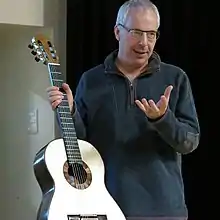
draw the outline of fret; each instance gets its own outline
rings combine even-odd
[[[80,154],[79,154],[75,152],[67,152],[68,156],[69,154],[68,159],[70,163],[78,162],[81,162],[80,159],[81,161],[81,157]]]
[[[61,113],[59,111],[60,119],[63,120],[72,120],[72,115],[71,114]]]
[[[66,138],[74,138],[72,137],[76,138],[75,133],[73,132],[69,132],[63,131],[64,134]]]
[[[77,152],[75,151],[76,152],[73,151],[66,151],[69,156],[69,159],[70,157],[73,161],[75,159],[76,160],[80,159],[81,156],[80,155],[77,150]]]
[[[74,152],[75,152],[76,155],[78,152],[78,150],[72,149],[67,149],[67,152],[71,152],[69,153]],[[71,157],[73,156],[75,155],[71,155]]]
[[[72,143],[76,145],[78,142],[77,138],[74,133],[74,136],[68,137],[64,136],[63,139],[64,139],[66,143],[70,143],[71,144]],[[65,135],[65,132],[64,133]]]
[[[73,144],[77,144],[77,139],[75,140],[71,139],[73,140],[69,139],[71,140],[65,140],[66,144],[69,146],[71,146]],[[76,149],[72,148],[74,149],[72,150],[78,150]],[[69,147],[68,151],[70,149]]]
[[[50,73],[54,75],[57,74],[58,75],[62,75],[61,72],[51,71]]]
[[[58,110],[60,111],[60,109],[65,112],[66,110],[66,113],[69,113],[70,109],[69,110],[69,105],[66,103],[67,104],[61,103],[62,104],[58,106]]]
[[[62,88],[63,81],[56,81],[52,80],[52,85],[57,87]]]
[[[72,123],[72,119],[68,119],[62,118],[64,119],[60,119],[61,123],[65,125],[71,125]]]
[[[59,111],[60,109],[66,113],[69,113],[69,106],[61,104],[61,105],[58,106]]]
[[[73,128],[66,127],[61,128],[63,129],[63,132],[71,132],[75,133],[75,128],[71,127]],[[75,135],[74,133],[73,135]]]
[[[54,79],[52,80],[56,83],[60,83],[59,82],[63,83],[63,80],[61,79]]]
[[[78,150],[71,149],[67,149],[66,151],[68,155],[69,153],[69,157],[74,158],[76,157],[77,158],[81,157],[80,156],[80,152],[79,154]]]
[[[69,111],[67,112],[64,111],[63,113],[59,108],[59,115],[62,117],[72,117],[71,113]]]
[[[69,164],[73,164],[72,165],[77,162],[77,163],[81,163],[81,161],[80,156],[76,157],[78,156],[74,156],[74,158],[68,157]]]
[[[69,158],[75,160],[73,159],[77,159],[76,156],[77,153],[73,154],[71,154],[75,152],[67,152],[70,154],[69,157]]]
[[[58,64],[50,63],[49,62],[48,67],[50,73],[57,72],[61,74],[61,72],[60,65]]]
[[[54,80],[64,80],[62,78],[62,74],[58,72],[51,72],[51,78]]]
[[[61,120],[61,123],[69,125],[72,124],[72,119],[66,119],[64,118],[59,120]]]
[[[75,129],[72,125],[72,123],[66,123],[61,121],[60,124],[63,128],[73,128],[74,133],[75,131],[74,132]]]
[[[68,129],[72,128],[72,130],[75,134],[75,128],[73,124],[74,123],[64,123],[60,122],[61,127],[64,128],[70,128]]]
[[[75,144],[75,146],[78,142],[77,137],[66,137],[65,135],[64,139],[67,144]]]
[[[60,115],[60,119],[63,120],[65,120],[72,121],[72,117],[67,117]]]
[[[71,131],[62,131],[66,134],[64,135],[69,138],[70,137],[75,137],[75,132]]]
[[[76,162],[82,162],[82,160],[80,150],[78,144],[77,137],[73,120],[70,110],[69,105],[66,94],[64,94],[64,98],[59,106],[57,107],[56,112],[59,119],[58,121],[62,131],[62,134],[66,152],[67,156],[67,159],[70,165]],[[62,88],[62,85],[64,82],[60,69],[60,65],[59,64],[55,64],[49,63],[48,68],[50,75],[51,84],[60,88]]]
[[[60,69],[60,65],[49,64],[48,66],[50,74],[52,85],[56,86],[60,88],[62,88],[62,85],[64,81],[63,80],[62,73],[61,75]]]
[[[72,119],[72,116],[70,112],[66,113],[65,112],[61,112],[59,111],[60,118],[62,119],[66,118],[67,119]]]

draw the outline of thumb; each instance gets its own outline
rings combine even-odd
[[[68,96],[70,93],[72,93],[70,88],[68,84],[67,83],[63,83],[62,87]]]
[[[63,83],[62,87],[63,89],[66,93],[69,104],[70,109],[72,112],[73,108],[73,97],[72,92],[68,84],[64,83]]]

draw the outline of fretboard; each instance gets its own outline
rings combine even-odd
[[[62,136],[64,141],[65,148],[67,156],[67,159],[70,165],[76,162],[81,162],[82,160],[80,150],[78,144],[76,132],[72,116],[70,110],[67,98],[67,96],[64,92],[64,98],[60,105],[57,107],[56,111],[58,122],[62,132]],[[62,88],[62,84],[64,83],[63,76],[60,70],[60,65],[58,64],[54,64],[50,63],[49,62],[48,67],[51,83],[52,86],[56,86],[60,88]]]

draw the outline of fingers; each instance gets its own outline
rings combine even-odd
[[[172,84],[165,89],[164,95],[162,95],[160,99],[157,103],[157,104],[152,100],[147,101],[145,98],[141,99],[141,101],[137,100],[135,102],[137,105],[148,117],[153,118],[157,118],[164,114],[166,111],[170,97],[171,92],[173,88]]]
[[[170,95],[173,88],[173,86],[172,85],[168,86],[165,90],[164,95],[168,101],[169,102]]]
[[[70,109],[72,112],[73,104],[73,95],[71,90],[68,84],[64,83],[63,84],[62,86],[63,88],[66,93],[69,104]]]
[[[48,93],[56,91],[59,91],[59,87],[55,86],[50,86],[52,87],[48,87],[46,90],[47,94]],[[70,93],[71,91],[71,90],[68,84],[64,83],[63,83],[62,87],[65,92]]]
[[[46,89],[48,97],[48,99],[52,107],[52,109],[55,109],[62,101],[62,100],[64,97],[62,92],[60,92],[58,87],[53,86],[51,87],[50,87]]]
[[[49,91],[48,94],[49,100],[51,103],[59,99],[63,100],[62,99],[64,98],[63,93],[58,90],[51,90],[53,91]]]
[[[145,107],[141,102],[142,101],[136,100],[135,101],[135,102],[140,109],[144,112],[146,113],[145,110],[146,112]]]
[[[50,103],[52,104],[53,103],[56,101],[60,101],[61,102],[63,100],[64,96],[62,95],[55,95],[53,96],[49,96],[49,98],[48,98]]]
[[[160,111],[164,112],[166,109],[168,104],[168,100],[167,99],[163,94],[160,99],[156,105],[160,110]]]
[[[58,87],[54,86],[50,87],[49,86],[46,90],[46,93],[47,91],[49,101],[52,107],[52,109],[55,109],[62,101],[64,97],[64,95],[60,90]],[[72,92],[68,84],[64,83],[63,83],[62,87],[65,92],[66,93],[70,108],[72,109],[73,103],[73,97]]]
[[[141,101],[137,100],[135,102],[137,105],[149,118],[154,119],[158,118],[162,115],[164,114],[166,107],[166,98],[164,95],[161,100],[161,107],[160,107],[152,100],[147,101],[144,97]]]
[[[64,97],[63,95],[59,95],[55,96],[51,96],[49,97],[49,101],[52,107],[52,109],[55,109],[62,101]]]
[[[68,84],[64,83],[63,83],[62,87],[66,93],[68,97],[71,93],[72,96],[72,92]]]
[[[48,87],[46,90],[47,93],[53,91],[59,90],[59,88],[55,86],[50,86],[52,87]]]
[[[158,114],[159,112],[160,114],[160,109],[158,108],[153,100],[149,100],[148,102],[150,107],[149,109],[154,112]]]
[[[69,85],[65,83],[63,83],[62,86],[63,90],[67,93],[71,91]]]
[[[51,106],[53,110],[57,108],[57,106],[63,101],[61,100],[57,100],[53,102],[52,101]]]
[[[135,102],[140,109],[145,113],[148,115],[153,113],[154,114],[158,114],[160,113],[160,109],[157,106],[153,100],[149,100],[147,103],[147,101],[144,97],[141,101],[137,100]]]

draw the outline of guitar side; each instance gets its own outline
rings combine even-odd
[[[47,149],[53,141],[52,141],[38,151],[34,159],[34,164],[33,166],[35,177],[38,183],[42,193],[42,197],[40,205],[37,213],[37,217],[36,220],[48,220],[47,215],[48,217],[48,213],[52,199],[53,199],[54,191],[55,184],[53,179],[47,167],[47,164],[45,158],[46,151]]]
[[[88,175],[87,181],[78,188],[74,184],[69,177],[67,170],[66,156],[63,139],[58,139],[51,142],[38,153],[35,160],[34,167],[35,175],[43,194],[41,204],[38,211],[37,220],[68,220],[67,215],[102,215],[107,217],[105,218],[98,218],[96,219],[116,220],[126,220],[122,212],[114,200],[110,195],[105,186],[104,179],[104,164],[98,152],[90,143],[80,140],[78,140],[80,149],[84,163],[89,166],[84,168],[87,170]]]

